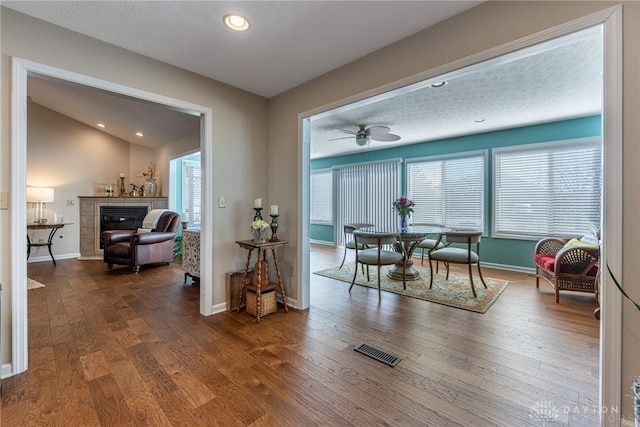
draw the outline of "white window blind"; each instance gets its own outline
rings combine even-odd
[[[337,213],[336,224],[336,241],[339,246],[344,246],[343,225],[349,223],[372,223],[379,229],[393,230],[397,228],[398,219],[393,210],[393,202],[400,194],[401,160],[341,166],[335,168]]]
[[[454,228],[471,228],[484,230],[485,219],[486,157],[486,152],[480,152],[464,153],[453,156],[441,156],[407,162],[407,197],[415,202],[414,212],[411,217],[411,223],[438,224]]]
[[[495,214],[494,235],[508,237],[540,238],[546,236],[573,236],[582,234],[589,231],[591,224],[600,224],[600,207],[602,179],[601,153],[602,149],[601,139],[597,137],[574,140],[499,149],[494,150],[494,210]]]
[[[321,224],[333,224],[333,188],[332,171],[328,169],[326,170],[316,170],[311,172],[310,177],[310,222]]]
[[[201,205],[201,166],[200,162],[185,160],[182,163],[182,181],[183,185],[182,192],[182,210],[186,217],[187,218],[182,218],[182,221],[187,221],[192,225],[200,225]]]

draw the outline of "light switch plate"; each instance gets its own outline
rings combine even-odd
[[[7,210],[8,208],[8,192],[4,191],[0,191],[0,210]]]
[[[75,206],[75,200],[71,199],[68,199],[67,202],[67,206]]]
[[[218,197],[218,207],[221,208],[225,208],[226,206],[226,201],[225,197]]]

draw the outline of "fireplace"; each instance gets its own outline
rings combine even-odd
[[[145,217],[148,212],[147,206],[100,206],[100,232],[111,230],[136,230],[142,226]],[[103,249],[103,242],[100,240],[100,248]]]
[[[153,209],[168,209],[168,197],[112,197],[90,196],[78,196],[79,202],[80,224],[80,259],[84,260],[97,259],[103,259],[103,251],[101,245],[101,230],[104,213],[102,208],[106,207],[111,208],[141,208],[145,210],[140,221],[140,228],[145,214]],[[121,215],[115,212],[107,210],[107,215],[116,217],[119,220],[112,219],[110,226],[120,228],[118,229],[130,228],[137,229],[138,225],[133,225],[132,220],[128,220],[120,221],[119,218],[129,218],[130,215]]]

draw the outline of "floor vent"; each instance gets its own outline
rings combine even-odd
[[[400,362],[401,358],[392,354],[369,345],[365,343],[362,343],[355,347],[354,350],[377,360],[390,366],[394,367]]]

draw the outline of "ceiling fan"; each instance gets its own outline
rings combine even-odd
[[[388,142],[400,140],[402,138],[395,134],[390,134],[390,128],[386,126],[372,126],[368,128],[364,125],[358,125],[359,129],[358,131],[347,130],[343,129],[336,129],[338,130],[353,135],[346,137],[335,138],[328,140],[330,141],[355,137],[357,145],[362,146],[366,145],[370,140],[381,141],[388,141]]]

